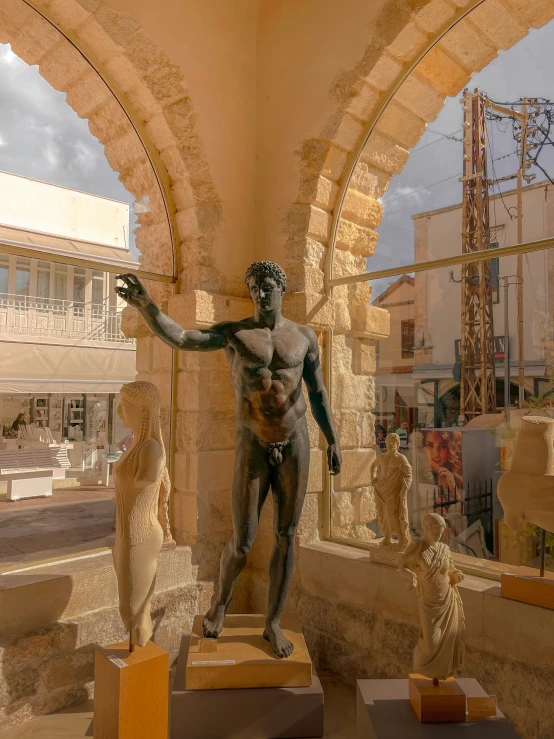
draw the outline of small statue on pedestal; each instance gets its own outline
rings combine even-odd
[[[387,451],[377,457],[373,467],[372,478],[372,483],[375,493],[378,520],[384,537],[380,542],[381,546],[389,547],[393,546],[392,535],[398,535],[398,546],[400,550],[405,549],[411,541],[407,501],[408,490],[412,481],[412,468],[405,456],[399,452],[400,444],[400,437],[395,433],[390,433],[386,438],[386,445]],[[380,467],[380,472],[378,476],[374,475]]]
[[[170,531],[168,513],[168,500],[170,487],[160,423],[160,396],[157,388],[150,382],[133,382],[122,387],[118,412],[125,426],[132,429],[134,438],[133,444],[114,465],[116,516],[116,535],[113,556],[118,583],[120,615],[130,635],[130,652],[136,645],[145,646],[151,638],[153,631],[150,609],[155,585],[158,555],[163,545],[175,546]]]
[[[439,514],[429,513],[423,519],[424,538],[413,541],[404,553],[400,554],[399,569],[401,577],[407,580],[409,589],[416,588],[420,621],[420,636],[414,651],[414,672],[432,679],[437,686],[439,680],[446,680],[463,667],[464,649],[463,641],[465,622],[463,607],[457,586],[464,576],[454,565],[449,547],[440,541],[446,526],[445,520]]]

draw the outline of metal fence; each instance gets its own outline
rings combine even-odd
[[[0,294],[0,334],[28,335],[85,340],[93,342],[109,342],[133,344],[135,340],[125,337],[121,329],[121,310],[107,307],[101,304],[84,303],[27,296]]]

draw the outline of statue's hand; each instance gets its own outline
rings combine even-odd
[[[331,475],[336,475],[340,473],[342,462],[342,458],[340,450],[338,446],[334,444],[330,444],[327,451],[327,455],[329,471]]]
[[[461,571],[457,570],[454,570],[452,574],[451,580],[453,584],[456,584],[464,580],[464,575]]]
[[[141,282],[135,275],[129,273],[122,275],[118,275],[116,279],[122,281],[124,285],[117,285],[115,288],[116,293],[126,301],[130,305],[141,311],[148,307],[152,302]]]

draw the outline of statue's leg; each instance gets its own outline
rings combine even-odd
[[[247,556],[254,542],[257,531],[260,511],[268,492],[270,481],[270,472],[267,454],[262,448],[254,435],[246,429],[240,429],[237,434],[237,438],[232,495],[232,514],[234,535],[226,545],[221,556],[218,592],[203,622],[204,636],[210,638],[217,638],[222,630],[225,615],[232,597],[234,583],[246,564]]]
[[[272,488],[274,503],[274,524],[275,546],[270,566],[268,608],[266,627],[264,637],[271,642],[274,653],[279,657],[289,657],[293,651],[293,645],[283,634],[280,627],[280,617],[286,600],[289,582],[294,569],[295,555],[295,537],[296,529],[301,513],[307,486],[310,457],[310,447],[306,419],[301,419],[289,444],[284,450],[282,463],[273,469]]]

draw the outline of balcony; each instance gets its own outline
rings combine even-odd
[[[59,340],[71,340],[81,342],[101,343],[134,344],[134,339],[126,338],[121,330],[121,309],[108,308],[100,304],[84,303],[27,296],[0,294],[0,335],[48,337]]]

